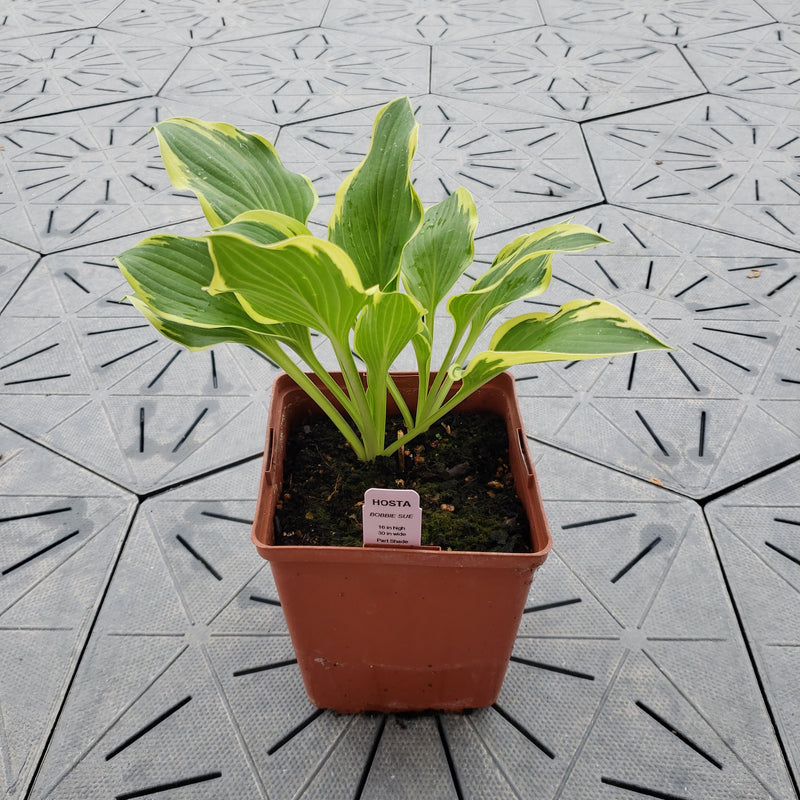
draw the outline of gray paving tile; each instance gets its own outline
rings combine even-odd
[[[797,698],[800,694],[800,634],[797,623],[800,612],[800,467],[795,464],[709,504],[706,512],[737,607],[795,776],[800,779],[800,716],[797,709]]]
[[[624,28],[611,39],[608,32],[542,26],[530,29],[472,39],[456,44],[436,46],[433,51],[432,90],[447,95],[538,114],[580,121],[644,107],[705,92],[704,86],[695,76],[675,46],[625,38]]]
[[[0,426],[0,675],[0,790],[5,798],[23,798],[69,686],[69,681],[87,638],[135,508],[134,497]]]
[[[0,19],[0,36],[4,39],[12,37],[79,29],[97,25],[119,4],[119,0],[37,0],[33,3],[28,0],[7,0],[4,4],[3,13]]]
[[[154,0],[123,0],[103,22],[103,27],[157,40],[193,45],[232,41],[253,36],[299,29],[320,24],[326,3],[322,0],[248,0],[244,3],[233,0],[217,0],[212,4],[191,0],[174,0],[167,4]]]
[[[800,248],[800,214],[798,203],[800,186],[795,169],[800,151],[800,111],[721,97],[711,96],[697,99],[685,100],[603,121],[589,122],[585,128],[589,147],[596,161],[600,180],[610,202],[796,249]]]
[[[153,95],[157,92],[187,52],[186,48],[141,39],[98,29],[90,29],[15,38],[0,44],[0,114],[5,122]]]
[[[659,489],[533,444],[533,451],[554,539],[555,555],[539,572],[533,586],[532,611],[525,615],[515,653],[523,659],[594,676],[594,681],[518,662],[515,674],[532,682],[530,694],[506,680],[506,710],[518,713],[556,754],[559,741],[573,743],[578,755],[563,782],[563,797],[619,797],[621,792],[605,779],[684,797],[791,796],[784,767],[777,764],[774,740],[730,605],[726,600],[712,544],[696,506]],[[546,738],[538,720],[548,720],[554,686],[571,686],[574,714],[557,716],[554,731]],[[679,732],[722,765],[720,769],[694,752],[675,735]],[[741,674],[745,682],[739,685],[733,674]]]
[[[536,25],[543,21],[538,7],[524,0],[505,0],[501,3],[484,0],[439,0],[434,5],[424,0],[331,0],[325,13],[324,23],[326,27],[365,32],[413,42],[426,42],[431,44]]]
[[[368,35],[314,28],[295,32],[248,39],[233,43],[194,48],[168,82],[163,91],[165,97],[204,103],[215,107],[220,118],[230,121],[242,114],[260,117],[281,125],[372,105],[382,104],[399,95],[426,92],[429,80],[429,61],[427,48]]]
[[[800,375],[800,328],[797,321],[800,308],[800,255],[640,213],[604,207],[574,215],[574,221],[599,229],[612,242],[582,254],[556,256],[551,286],[545,294],[513,305],[503,316],[551,310],[574,298],[598,296],[624,308],[656,331],[675,350],[597,361],[519,367],[516,371],[528,434],[649,480],[654,479],[689,496],[703,497],[800,453],[800,402],[795,381]],[[477,242],[478,256],[485,262],[516,234],[507,232]]]
[[[191,354],[157,334],[133,308],[120,302],[129,291],[112,258],[137,240],[132,238],[44,258],[0,318],[0,379],[6,399],[0,410],[0,421],[140,493],[172,483],[258,453],[263,447],[269,393],[276,370],[259,356],[244,348],[224,345],[211,352]],[[200,232],[194,224],[183,230]]]
[[[778,21],[782,22],[797,23],[800,19],[800,10],[792,0],[760,0],[760,5]]]
[[[479,235],[520,225],[548,212],[564,214],[602,200],[578,124],[548,120],[512,109],[498,109],[479,103],[428,95],[412,100],[421,127],[412,175],[416,189],[426,205],[438,202],[462,184],[474,195],[479,215]],[[314,122],[289,126],[280,131],[276,146],[287,164],[314,179],[321,202],[311,218],[326,224],[339,183],[360,162],[367,150],[376,109],[367,109]]]
[[[617,32],[624,28],[626,35],[639,37],[646,40],[667,41],[681,41],[708,37],[728,32],[770,23],[774,19],[765,9],[766,5],[750,0],[670,0],[655,5],[647,0],[562,0],[539,0],[547,24],[568,24],[578,29],[585,27],[592,30]]]
[[[270,573],[248,541],[258,467],[246,464],[144,502],[31,797],[78,798],[100,794],[121,796],[192,783],[191,797],[350,797],[394,798],[431,797],[618,797],[621,788],[649,789],[651,796],[784,798],[791,796],[790,784],[734,618],[698,507],[670,493],[540,445],[536,448],[537,464],[556,541],[556,550],[537,577],[498,707],[468,715],[395,717],[317,715],[305,697],[278,607]],[[447,766],[452,758],[460,795]]]
[[[771,25],[737,32],[690,43],[683,52],[709,90],[715,94],[735,97],[796,110],[800,101],[800,67],[798,56],[800,41],[800,29],[786,25]]]
[[[694,501],[796,457],[800,449],[799,213],[796,3],[780,0],[540,0],[442,0],[434,4],[413,0],[221,0],[8,0],[0,14],[0,148],[0,530],[0,617],[0,794],[35,798],[402,798],[776,798],[796,797],[800,771],[796,464],[711,503],[704,518]],[[312,175],[322,199],[311,226],[323,235],[336,186],[363,156],[378,105],[399,93],[416,96],[422,125],[415,180],[426,205],[462,184],[475,193],[481,218],[478,258],[484,261],[533,220],[567,218],[600,227],[615,244],[558,260],[553,286],[540,302],[516,304],[507,314],[543,310],[581,295],[600,295],[636,314],[676,346],[670,353],[516,370],[556,545],[535,581],[500,703],[475,714],[405,717],[318,715],[305,698],[269,571],[248,542],[258,461],[226,468],[260,451],[273,367],[241,347],[191,355],[156,337],[121,299],[127,289],[109,260],[143,232],[199,217],[196,201],[171,190],[146,130],[171,113],[226,120],[274,139],[289,166]],[[128,538],[134,496],[189,481],[144,503]],[[152,98],[188,48],[192,48],[161,100]],[[700,100],[675,100],[703,90],[688,64],[712,93]]]
[[[159,155],[157,143],[149,128],[160,119],[187,112],[186,105],[155,99],[142,100],[43,117],[35,121],[1,124],[0,134],[5,150],[4,193],[0,198],[0,222],[4,236],[16,243],[44,253],[60,250],[198,217],[200,212],[194,195],[176,193],[168,179]],[[262,135],[273,138],[276,128],[265,123],[258,128]],[[206,116],[209,110],[200,102],[191,107],[197,116]],[[242,125],[251,120],[243,115]]]
[[[0,239],[0,313],[35,264],[38,258],[37,254]]]

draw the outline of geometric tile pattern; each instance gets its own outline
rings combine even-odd
[[[198,45],[235,40],[252,36],[299,29],[320,23],[326,4],[321,0],[248,0],[242,3],[235,0],[217,0],[212,4],[189,0],[175,0],[165,3],[154,0],[124,0],[103,20],[103,27],[153,39],[187,45]]]
[[[604,207],[575,215],[574,220],[599,230],[612,242],[582,254],[560,254],[554,261],[553,279],[546,293],[508,308],[503,316],[550,310],[574,298],[599,296],[644,319],[674,350],[605,360],[534,365],[516,369],[528,434],[649,480],[654,478],[686,495],[702,498],[800,453],[800,324],[800,255],[795,253],[639,213]],[[486,261],[516,235],[513,231],[478,241],[477,252]]]
[[[429,61],[427,48],[364,35],[317,28],[246,39],[233,43],[195,47],[168,81],[163,93],[165,97],[206,103],[215,107],[220,118],[235,119],[243,113],[283,124],[384,103],[398,95],[427,92],[429,81]]]
[[[796,712],[795,700],[800,692],[800,634],[797,623],[800,615],[800,468],[795,464],[707,505],[706,513],[744,629],[749,639],[769,703],[795,775],[800,777],[800,720]]]
[[[731,609],[717,602],[723,587],[702,515],[691,502],[548,449],[538,463],[558,548],[535,582],[504,688],[496,706],[470,715],[432,715],[408,719],[379,715],[347,717],[315,710],[305,697],[268,568],[248,544],[258,465],[246,464],[143,503],[31,798],[130,797],[182,788],[190,797],[375,798],[419,796],[432,797],[526,797],[591,797],[612,798],[627,790],[654,797],[787,798],[792,790]],[[144,581],[155,589],[146,596],[135,591]],[[591,546],[600,534],[606,547]]]
[[[135,510],[136,498],[106,481],[79,468],[4,428],[0,428],[0,670],[0,787],[3,797],[23,797],[56,719]]]
[[[0,319],[0,384],[7,400],[0,409],[0,421],[141,494],[258,453],[263,446],[269,391],[276,372],[272,365],[241,346],[228,346],[193,355],[160,337],[123,298],[130,290],[112,259],[137,241],[133,238],[43,258]]]
[[[800,44],[800,29],[782,25],[774,25],[729,34],[693,43],[682,52],[711,92],[716,94],[737,97],[787,108],[797,108],[800,97],[800,66],[797,62],[797,51]]]
[[[0,239],[0,311],[8,302],[27,275],[37,260],[36,254]]]
[[[3,14],[0,18],[0,36],[5,40],[20,36],[27,36],[96,26],[119,4],[119,0],[38,0],[34,2],[27,0],[5,0],[3,8]]]
[[[139,38],[98,30],[88,30],[15,38],[0,46],[0,114],[5,122],[155,94],[187,52],[184,48],[155,43],[144,44]]]
[[[25,122],[0,124],[0,137],[4,142],[4,191],[0,198],[0,224],[6,238],[41,252],[51,252],[68,247],[134,232],[198,216],[195,198],[177,198],[161,163],[155,138],[147,132],[155,122],[170,115],[159,101],[145,100],[77,111],[36,120],[35,126]]]
[[[579,127],[575,123],[554,121],[511,109],[499,109],[479,103],[430,95],[412,100],[420,126],[418,147],[412,175],[416,189],[426,206],[442,201],[460,185],[472,192],[479,212],[479,235],[515,227],[542,216],[545,212],[566,214],[602,200]],[[321,200],[311,219],[327,224],[337,186],[365,155],[372,129],[373,108],[281,129],[276,145],[285,162],[314,180]]]
[[[646,0],[560,0],[539,0],[546,23],[553,25],[565,24],[594,31],[618,32],[623,29],[626,35],[646,40],[676,42],[710,37],[725,33],[772,22],[773,18],[764,9],[769,8],[768,3],[758,3],[752,0],[667,0],[654,6]],[[782,0],[772,0],[774,6]]]
[[[432,90],[447,95],[562,118],[581,120],[632,110],[636,108],[704,92],[704,87],[693,74],[677,49],[670,45],[613,38],[606,33],[545,27],[473,39],[454,45],[436,47],[434,51]]]
[[[792,0],[761,0],[760,5],[779,22],[796,23],[800,22],[800,10]]]
[[[800,180],[797,173],[797,160],[800,155],[800,111],[713,96],[684,100],[605,121],[586,124],[588,146],[596,154],[600,180],[610,202],[796,249],[800,248]]]
[[[156,137],[148,131],[155,122],[183,112],[207,117],[209,111],[200,103],[191,108],[150,98],[139,100],[45,117],[35,121],[0,124],[0,138],[3,142],[5,160],[0,169],[4,192],[0,195],[0,229],[7,240],[46,253],[199,217],[201,213],[195,196],[173,190],[160,159]],[[264,123],[258,127],[261,134],[274,139],[274,127]]]
[[[800,458],[800,145],[798,8],[786,0],[435,0],[5,0],[0,18],[0,794],[12,798],[397,800],[401,798],[619,800],[624,797],[800,800],[797,494]],[[340,716],[311,707],[302,685],[268,566],[254,553],[249,534],[274,365],[240,345],[191,354],[158,337],[123,299],[128,290],[112,258],[150,232],[164,229],[197,236],[206,226],[195,198],[169,186],[150,126],[174,114],[231,122],[275,141],[286,166],[311,176],[321,198],[309,225],[324,236],[336,187],[364,155],[378,106],[403,93],[411,96],[421,127],[413,180],[425,206],[443,200],[460,184],[472,191],[480,214],[476,258],[485,265],[504,244],[539,223],[571,219],[600,229],[613,243],[583,254],[559,255],[548,294],[515,303],[503,316],[545,310],[580,296],[598,295],[630,311],[674,346],[668,353],[516,368],[517,387],[554,537],[554,549],[534,582],[500,700],[493,708],[462,714]]]
[[[522,0],[505,0],[501,3],[484,0],[439,0],[433,4],[424,0],[331,0],[325,12],[324,23],[326,27],[357,31],[430,44],[532,26],[543,22],[536,5]]]

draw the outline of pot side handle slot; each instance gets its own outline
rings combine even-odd
[[[532,485],[535,480],[535,476],[533,466],[531,462],[525,435],[522,428],[516,428],[517,443],[523,462],[526,474],[525,480],[528,487]]]
[[[272,485],[275,481],[275,471],[273,462],[274,452],[275,431],[273,427],[269,427],[267,437],[264,463],[266,466],[264,476],[265,484]]]

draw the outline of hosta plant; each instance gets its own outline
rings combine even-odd
[[[598,299],[574,300],[553,313],[529,313],[497,323],[498,315],[513,302],[540,294],[549,286],[553,253],[585,251],[607,240],[589,228],[564,222],[521,235],[502,248],[488,268],[463,291],[451,292],[472,263],[477,215],[472,196],[462,187],[437,204],[424,209],[410,178],[418,128],[409,99],[399,98],[378,111],[367,156],[339,187],[325,240],[312,235],[306,223],[318,197],[310,180],[285,168],[269,141],[226,124],[172,117],[155,127],[167,174],[176,188],[196,194],[211,230],[197,237],[159,234],[147,238],[118,257],[119,265],[136,294],[129,299],[161,333],[194,351],[233,341],[258,350],[288,373],[333,421],[362,461],[389,454],[426,429],[491,378],[513,365],[560,360],[572,361],[667,347],[644,327],[615,306]],[[413,349],[419,372],[418,402],[412,409],[402,400],[388,370],[406,347]],[[312,345],[312,333],[328,338],[344,381],[341,387],[321,364]],[[388,393],[395,399],[406,422],[404,437],[385,443],[385,418]],[[445,302],[451,321],[441,342],[436,310]],[[331,403],[305,371],[313,372],[339,404]]]

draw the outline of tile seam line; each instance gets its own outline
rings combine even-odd
[[[29,435],[12,427],[4,422],[0,421],[0,430],[6,430],[18,436],[37,447],[44,449],[49,453],[59,458],[63,459],[72,465],[88,473],[96,478],[100,479],[140,501],[143,499],[136,491],[99,472],[94,469],[83,464],[76,460],[71,456],[56,449],[49,444],[41,442]],[[4,397],[15,397],[18,395],[0,395]]]
[[[597,187],[602,198],[602,205],[609,205],[609,198],[604,183],[601,178],[594,152],[590,146],[587,136],[587,130],[582,122],[577,124],[580,135],[591,169]]]
[[[329,12],[332,0],[327,0],[324,9],[323,8],[319,17],[319,22],[318,27],[322,28],[327,27],[325,24],[325,19]]]
[[[0,242],[5,242],[12,246],[28,252],[32,255],[41,258],[44,254],[37,250],[28,246],[12,240],[0,234]]]
[[[37,447],[41,447],[53,455],[66,461],[76,467],[97,478],[106,482],[136,499],[139,504],[168,492],[184,487],[202,479],[211,477],[223,471],[237,467],[263,457],[263,449],[251,454],[212,468],[192,476],[180,479],[166,485],[142,491],[138,491],[125,485],[87,465],[78,461],[73,457],[54,448],[49,444],[41,442],[31,436],[12,427],[0,420],[0,430],[4,429],[20,437]]]
[[[680,58],[690,71],[695,77],[699,84],[703,86],[707,93],[711,94],[710,89],[688,57],[686,51],[691,49],[691,44],[703,40],[689,40],[681,42],[674,42],[675,48],[678,52]]]
[[[269,124],[279,127],[273,144],[277,147],[279,138],[284,129],[316,123],[333,118],[369,110],[382,108],[384,104],[379,101],[343,111],[336,111],[328,114],[295,120],[279,124],[278,123],[265,121],[265,124]],[[415,99],[420,99],[430,95],[433,93],[417,93],[407,95],[412,103],[412,106]]]
[[[158,89],[153,93],[152,98],[155,99],[163,99],[162,95],[168,84],[176,74],[196,47],[192,45],[180,45],[186,49],[182,56],[170,72],[163,80]]]
[[[755,482],[780,471],[800,461],[800,452],[794,455],[751,475],[747,476],[708,494],[696,497],[670,486],[654,484],[651,480],[624,470],[617,466],[600,461],[581,453],[573,451],[564,446],[526,434],[526,438],[530,441],[545,446],[595,465],[605,468],[676,496],[678,498],[692,501],[703,509],[710,503]]]
[[[11,294],[7,301],[0,308],[0,314],[1,316],[14,300],[17,295],[21,292],[23,287],[28,281],[36,268],[41,262],[43,258],[42,254],[38,254],[34,261],[23,278]]]
[[[712,502],[736,491],[782,470],[800,461],[800,452],[794,455],[745,478],[701,498],[697,501],[705,511],[706,506]]]
[[[79,113],[95,109],[111,107],[125,103],[141,101],[151,99],[162,99],[149,92],[144,94],[106,102],[100,102],[51,112],[11,118],[3,120],[3,125],[9,125],[36,120],[62,116],[68,114]]]
[[[755,769],[725,737],[718,727],[708,716],[697,703],[655,659],[647,649],[643,649],[642,653],[671,686],[680,697],[691,707],[694,712],[709,728],[719,740],[725,749],[734,755],[743,767],[754,779],[760,785],[769,793],[770,789],[763,778],[757,773]],[[731,642],[730,638],[721,641]],[[770,794],[771,798],[775,799],[775,795]]]
[[[103,18],[95,27],[107,30],[101,26],[109,19],[125,4],[125,0],[119,0],[108,12]]]
[[[683,41],[682,44],[686,44],[705,42],[720,37],[735,34],[739,34],[753,30],[757,30],[775,25],[791,25],[792,23],[783,23],[779,20],[775,19],[773,14],[766,9],[758,0],[753,0],[755,4],[766,14],[771,18],[769,21],[758,23],[744,27],[723,31],[703,37],[703,36]]]
[[[569,213],[575,214],[601,207],[625,211],[659,220],[675,223],[714,234],[726,236],[794,254],[800,253],[800,246],[796,249],[783,244],[759,240],[754,238],[683,220],[677,220],[664,214],[658,214],[653,211],[611,200],[606,200],[578,208]],[[556,214],[492,233],[484,234],[475,238],[476,243],[482,239],[500,234],[519,230],[534,224],[540,224],[563,219],[564,214]]]
[[[609,201],[608,205],[619,209],[647,215],[671,222],[689,226],[715,234],[719,234],[746,241],[765,247],[776,248],[794,254],[800,253],[800,247],[794,248],[776,242],[764,240],[738,234],[728,230],[708,226],[676,219],[665,214],[647,210],[635,205],[627,205],[621,202]]]
[[[704,91],[692,93],[685,96],[680,97],[653,103],[633,109],[612,112],[602,115],[581,120],[575,124],[582,126],[607,121],[636,114],[663,107],[704,97],[715,96],[712,92],[704,89]]]
[[[793,24],[782,21],[774,16],[775,15],[766,8],[764,6],[761,0],[754,0],[754,2],[758,7],[772,18],[772,23],[767,24],[773,24],[788,25]],[[752,26],[755,27],[764,27],[762,26]]]
[[[71,674],[64,684],[65,690],[60,704],[31,775],[29,783],[24,791],[23,800],[30,800],[36,783],[58,727],[87,651],[95,631],[99,617],[104,607],[110,588],[134,526],[139,516],[141,505],[138,501],[136,507],[131,515],[130,521],[121,541],[116,555],[106,577],[105,583],[99,597],[93,619],[88,627],[86,636],[75,663]]]
[[[543,223],[561,221],[565,218],[565,214],[573,215],[605,207],[610,207],[613,205],[604,199],[585,205],[577,207],[561,213],[533,220],[496,231],[487,232],[475,237],[475,242],[477,243],[484,239],[509,233],[519,232],[525,229],[529,229],[531,225],[539,225]],[[473,262],[472,268],[476,262]]]
[[[653,483],[650,479],[628,472],[617,466],[606,463],[581,453],[575,452],[562,445],[555,444],[547,440],[526,434],[526,438],[530,441],[547,447],[557,451],[580,459],[590,464],[608,469],[623,476],[634,479],[654,489],[660,490],[674,495],[676,499],[689,500],[699,505],[705,502],[703,498],[694,497],[673,487]]]
[[[781,735],[774,712],[755,658],[753,648],[746,630],[723,563],[712,526],[704,507],[703,512],[703,518],[709,534],[719,570],[748,658],[757,685],[783,760],[783,764],[786,770],[796,798],[800,798],[800,785],[786,746]]]
[[[178,226],[182,226],[205,221],[205,217],[201,214],[196,217],[175,220],[159,225],[147,227],[113,236],[76,244],[66,244],[66,246],[39,253],[41,259],[45,259],[60,255],[73,253],[79,255],[90,248],[114,243],[118,243],[122,240],[134,237],[146,236],[161,232],[169,232],[169,229]],[[30,249],[13,241],[12,244]]]
[[[55,35],[73,33],[79,33],[98,28],[96,25],[83,25],[79,27],[71,27],[61,28],[57,30],[49,30],[31,34],[24,33],[10,36],[7,38],[0,37],[0,43],[9,43],[14,44],[17,40],[24,39],[28,39],[42,37],[50,35]]]

